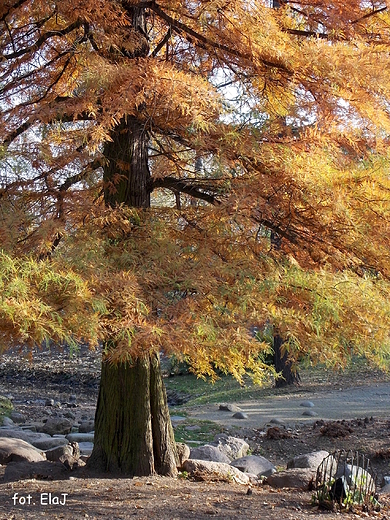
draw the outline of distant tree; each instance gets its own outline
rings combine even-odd
[[[0,329],[31,344],[49,337],[100,340],[104,348],[91,466],[128,475],[176,474],[175,447],[159,365],[160,351],[186,359],[195,373],[216,378],[215,369],[241,378],[247,372],[259,383],[274,373],[264,361],[268,345],[251,337],[250,325],[270,323],[278,332],[292,369],[302,357],[342,367],[354,352],[385,368],[389,358],[389,201],[388,153],[390,81],[389,14],[385,2],[288,2],[197,2],[109,0],[6,0],[0,3],[0,66],[1,204],[0,239],[3,252],[21,281],[28,265],[38,266],[22,295],[8,275],[1,273]],[[22,314],[38,304],[46,309],[34,323]],[[85,294],[65,279],[73,272]],[[282,238],[279,250],[271,247],[271,233]],[[48,280],[48,271],[55,277],[65,272],[62,284]],[[24,312],[16,312],[23,299]]]

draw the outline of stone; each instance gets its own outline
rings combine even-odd
[[[56,404],[55,403],[54,399],[46,399],[45,403],[43,404],[46,406],[52,407]]]
[[[79,447],[81,455],[89,456],[92,452],[94,446],[93,442],[78,442]]]
[[[248,454],[249,446],[247,442],[240,438],[233,437],[223,433],[216,435],[213,442],[209,443],[213,446],[216,446],[219,450],[227,456],[230,461],[243,457]]]
[[[183,466],[184,461],[188,460],[190,457],[190,447],[184,443],[177,442],[176,445],[176,449],[178,457],[179,463],[179,467]]]
[[[26,418],[22,413],[14,411],[12,411],[10,415],[10,419],[15,423],[19,423],[18,424],[27,422],[26,421]]]
[[[285,426],[285,422],[282,420],[278,418],[275,418],[271,419],[270,423],[273,424],[279,425],[281,426]]]
[[[78,462],[80,457],[80,451],[79,447],[77,443],[71,443],[64,446],[57,447],[45,452],[47,460],[55,462],[60,462],[64,464],[68,469],[73,469],[78,466]]]
[[[308,408],[314,407],[315,406],[314,403],[308,400],[306,400],[302,402],[301,401],[300,406]]]
[[[27,430],[23,430],[17,427],[12,428],[0,428],[0,438],[4,437],[7,438],[14,438],[23,440],[31,444],[35,445],[35,442],[46,439],[51,438],[49,435],[42,433],[38,433]]]
[[[73,423],[72,421],[64,417],[50,417],[47,421],[42,428],[42,431],[50,435],[59,434],[65,434],[70,433],[72,429]]]
[[[231,465],[243,472],[257,475],[258,477],[263,476],[267,477],[272,474],[276,472],[276,468],[270,461],[265,458],[260,456],[251,455],[242,457],[231,462]]]
[[[20,439],[10,438],[0,438],[0,464],[4,465],[13,462],[36,462],[45,460],[45,458],[35,447],[28,443]]]
[[[390,485],[390,476],[383,476],[382,482],[381,483],[381,487],[383,488],[388,485]]]
[[[309,468],[317,471],[318,466],[322,463],[325,458],[329,456],[329,452],[322,450],[319,451],[312,452],[305,454],[299,455],[288,461],[287,465],[287,469],[298,468]]]
[[[13,428],[12,427],[16,425],[15,424],[11,418],[7,416],[4,416],[2,426],[7,427]]]
[[[272,475],[268,476],[265,483],[275,488],[292,488],[308,490],[312,486],[315,481],[316,477],[316,471],[312,470],[308,468],[298,468],[294,469],[290,469],[279,472],[273,473]]]
[[[183,462],[183,470],[189,473],[190,476],[198,479],[207,481],[212,480],[216,481],[233,482],[231,481],[241,484],[248,484],[250,480],[249,476],[229,464],[210,461],[208,461],[190,459]]]
[[[45,480],[59,480],[68,478],[69,474],[69,470],[65,466],[65,465],[59,462],[52,462],[44,460],[39,462],[12,462],[6,466],[4,474],[4,482],[11,482],[28,479]]]
[[[94,434],[92,433],[70,433],[66,435],[66,440],[67,438],[69,442],[75,442],[79,443],[84,442],[92,442],[93,444],[94,438]]]
[[[238,412],[233,415],[233,418],[240,419],[248,419],[248,415],[246,413],[242,412]]]
[[[306,410],[302,413],[302,417],[303,416],[313,417],[318,416],[318,413],[314,412],[316,411],[310,410]]]
[[[69,419],[74,420],[76,419],[76,415],[72,412],[68,410],[63,413],[63,415],[64,417]]]
[[[234,404],[230,403],[224,403],[219,405],[219,410],[223,411],[236,412],[240,412],[242,411],[241,408]]]
[[[209,445],[202,446],[191,449],[189,458],[192,459],[207,461],[211,461],[223,463],[230,463],[230,459],[215,446]]]
[[[31,442],[36,447],[44,451],[63,446],[67,445],[69,442],[66,438],[60,437],[47,437],[49,438],[37,439]]]
[[[94,420],[90,420],[86,421],[82,421],[78,428],[80,433],[89,433],[93,431],[95,426]]]

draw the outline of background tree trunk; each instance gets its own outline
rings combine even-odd
[[[172,477],[177,473],[175,441],[168,408],[165,389],[161,375],[159,357],[157,353],[152,353],[145,358],[136,360],[133,364],[125,363],[114,365],[108,363],[103,355],[101,379],[95,421],[95,431],[94,448],[88,463],[89,467],[102,471],[117,472],[129,476],[144,476],[156,473]],[[106,204],[113,207],[120,203],[139,208],[146,208],[150,206],[150,194],[148,190],[150,175],[148,164],[148,136],[144,129],[143,124],[134,117],[126,117],[111,134],[112,140],[104,146],[104,155],[107,161],[104,167],[104,192]]]
[[[282,377],[275,380],[275,387],[280,388],[289,385],[299,384],[300,380],[299,372],[292,370],[292,365],[288,358],[288,352],[282,353],[283,338],[278,335],[274,335],[273,342],[273,348],[274,352],[273,357],[273,361],[276,371],[281,373]]]

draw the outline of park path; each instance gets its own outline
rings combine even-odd
[[[258,400],[239,402],[235,403],[249,418],[241,419],[233,418],[233,412],[219,411],[219,403],[193,408],[186,409],[190,418],[213,421],[225,426],[233,426],[253,428],[261,428],[273,419],[278,419],[289,425],[312,422],[316,420],[338,420],[371,417],[390,417],[390,382],[364,386],[360,386],[343,389],[296,393],[292,394],[268,396]],[[309,407],[301,406],[308,401],[315,406]],[[302,414],[313,413],[317,414],[310,416]]]

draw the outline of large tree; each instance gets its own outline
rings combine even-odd
[[[292,366],[301,358],[342,366],[354,352],[384,367],[389,360],[389,306],[388,302],[390,181],[387,174],[390,94],[389,15],[385,1],[316,2],[216,1],[199,2],[108,0],[3,0],[0,6],[0,60],[1,210],[0,236],[3,259],[0,312],[4,343],[21,338],[30,344],[45,339],[102,341],[103,349],[102,374],[96,416],[95,443],[90,465],[131,475],[175,474],[175,447],[159,365],[160,351],[185,357],[194,372],[216,378],[216,368],[240,378],[247,372],[258,383],[271,374],[264,360],[268,343],[254,340],[250,333],[251,325],[270,328],[282,339],[281,352]],[[31,308],[39,319],[29,319]]]

